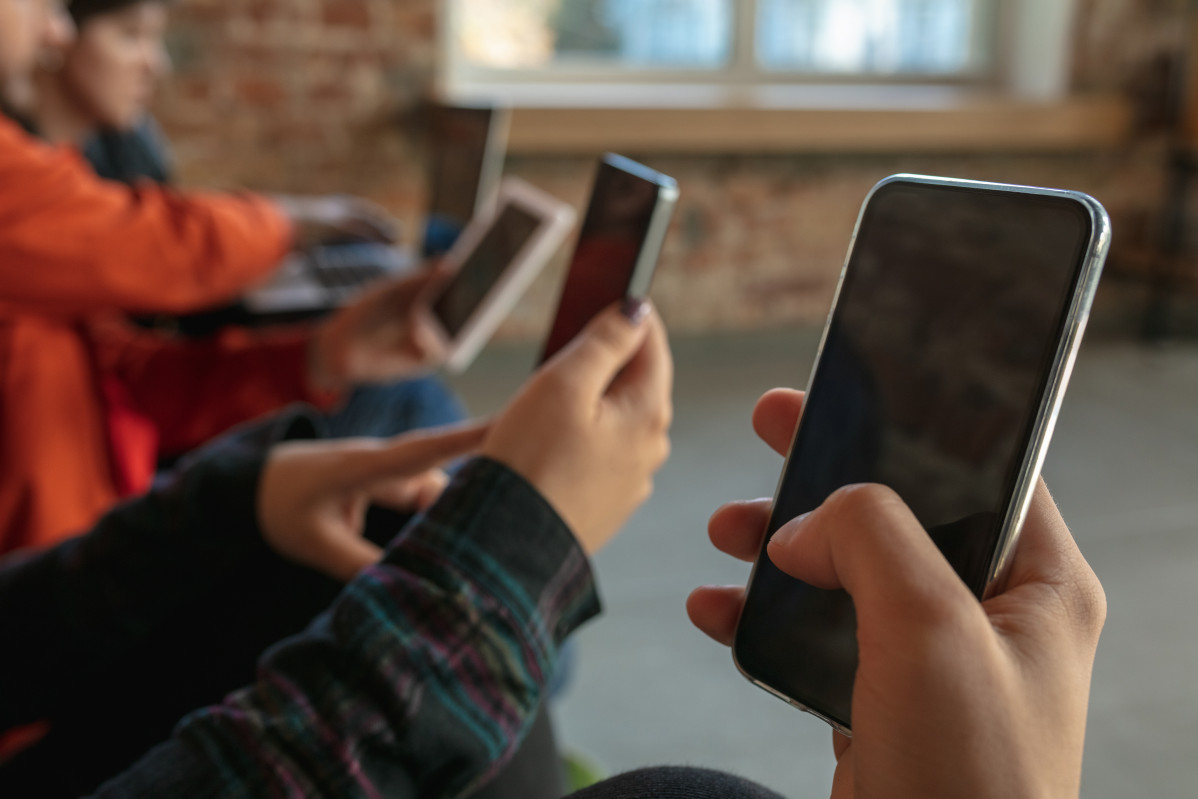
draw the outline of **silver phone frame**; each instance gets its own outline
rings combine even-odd
[[[635,176],[657,187],[658,193],[625,293],[626,298],[645,299],[648,295],[680,195],[680,190],[675,179],[629,158],[615,153],[606,153],[599,159],[599,169],[606,165]],[[550,336],[555,326],[569,278],[569,267],[573,265],[573,254],[558,298],[557,310],[549,325]],[[549,342],[547,337],[543,343],[536,364],[541,365],[547,360],[545,354]],[[589,205],[594,199],[594,189],[580,227],[585,228],[585,221],[590,209]],[[579,230],[579,242],[584,231]]]
[[[1105,209],[1095,198],[1080,192],[1027,186],[901,173],[882,179],[872,188],[863,203],[856,222],[845,261],[841,269],[829,314],[806,385],[808,392],[820,364],[829,331],[838,309],[848,267],[852,260],[866,212],[877,193],[889,185],[903,183],[1032,195],[1072,200],[1087,211],[1091,223],[1091,235],[1052,363],[1048,371],[1047,382],[1007,510],[1000,528],[998,543],[992,556],[982,602],[1000,592],[1008,574],[1012,559],[1048,449],[1069,379],[1072,373],[1111,241],[1111,222]],[[791,705],[824,721],[844,735],[852,737],[851,728],[754,677],[745,669],[738,658],[734,636],[732,655],[737,670],[750,682]],[[774,492],[771,507],[777,502],[802,421],[801,414]],[[752,586],[762,554],[758,553],[746,587],[746,595]]]
[[[653,184],[658,188],[657,198],[628,285],[626,296],[639,299],[645,298],[648,294],[680,194],[679,188],[675,179],[622,155],[607,153],[601,159],[600,163],[621,170]]]

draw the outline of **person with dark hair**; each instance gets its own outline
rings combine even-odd
[[[67,9],[77,29],[76,41],[67,49],[45,49],[38,65],[30,114],[39,134],[52,143],[77,145],[100,177],[131,184],[143,178],[160,183],[171,183],[172,169],[167,141],[146,110],[159,79],[170,69],[170,59],[163,42],[171,0],[73,0]]]
[[[37,66],[29,115],[33,131],[54,144],[77,147],[99,176],[131,185],[144,182],[167,184],[173,182],[173,167],[168,142],[147,110],[158,83],[171,67],[164,41],[173,0],[74,0],[66,8],[78,31],[69,47],[44,50]],[[390,436],[416,427],[448,423],[463,417],[462,404],[442,382],[430,376],[400,382],[355,387],[337,407],[328,407],[331,434]],[[222,308],[209,309],[196,314],[137,317],[135,322],[175,338],[219,340],[229,327],[246,324],[248,311],[237,302]],[[176,445],[159,452],[167,461],[181,453]],[[308,396],[287,393],[283,400],[312,400]],[[290,381],[273,379],[273,385],[284,385]],[[260,330],[278,328],[255,323]],[[241,378],[254,383],[253,373]],[[204,365],[191,365],[202,373]]]
[[[186,313],[227,301],[267,275],[291,249],[350,234],[382,240],[394,239],[393,224],[370,205],[348,199],[272,198],[242,194],[184,193],[147,181],[132,188],[99,179],[71,146],[45,146],[0,117],[0,474],[0,552],[54,543],[87,527],[118,499],[146,490],[161,453],[182,453],[233,425],[299,399],[332,408],[356,384],[384,382],[419,373],[428,367],[428,345],[408,311],[430,277],[426,274],[388,283],[315,328],[254,334],[236,329],[198,342],[175,340],[138,331],[124,321],[130,313]],[[7,29],[0,59],[0,84],[8,111],[26,111],[34,97],[35,62],[69,51],[74,27],[57,0],[21,0],[27,27]],[[377,432],[357,418],[352,432]],[[89,27],[100,20],[100,12],[82,18]]]

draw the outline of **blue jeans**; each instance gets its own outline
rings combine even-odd
[[[389,437],[413,430],[462,422],[466,417],[465,409],[458,397],[437,377],[424,377],[392,384],[361,387],[355,390],[346,404],[339,410],[327,416],[329,437],[336,438],[362,436],[371,437]]]

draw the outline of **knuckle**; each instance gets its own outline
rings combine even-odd
[[[929,628],[953,629],[958,631],[977,630],[988,624],[984,612],[964,583],[954,582],[950,583],[930,582],[911,587],[907,595],[910,614]]]
[[[663,436],[659,444],[658,456],[656,460],[656,468],[659,468],[668,461],[672,453],[672,443],[668,437]]]
[[[898,494],[891,488],[876,484],[858,484],[844,487],[835,492],[826,503],[834,521],[835,533],[846,547],[875,559],[882,557],[893,559],[888,591],[903,603],[906,615],[929,629],[967,629],[982,619],[980,607],[965,584],[952,573],[951,567],[940,558],[942,568],[936,575],[924,572],[929,563],[916,555],[914,560],[904,561],[904,556],[913,554],[906,543],[898,544],[895,539],[914,535],[926,540],[926,534]]]
[[[536,383],[536,391],[551,397],[564,399],[568,402],[573,400],[580,391],[579,383],[566,369],[554,368],[545,371],[538,376]]]
[[[891,516],[902,505],[902,501],[892,489],[878,484],[857,484],[840,488],[830,496],[825,505],[831,513],[850,522],[854,528],[867,527]]]
[[[663,431],[669,430],[672,425],[674,418],[674,411],[672,402],[667,400],[659,405],[655,413],[653,420],[653,426],[656,430]]]
[[[535,390],[550,392],[554,392],[569,388],[573,382],[562,368],[551,368],[541,373],[535,381]]]
[[[619,324],[610,315],[602,314],[592,322],[585,335],[585,340],[602,350],[617,352],[621,350],[625,335]]]
[[[1075,628],[1088,639],[1096,640],[1104,626],[1107,614],[1107,600],[1104,588],[1094,572],[1088,566],[1071,580],[1063,597],[1070,617]]]

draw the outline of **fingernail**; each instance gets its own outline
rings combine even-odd
[[[810,514],[808,513],[795,518],[782,526],[770,539],[768,543],[769,548],[789,546],[799,533]]]
[[[643,299],[629,297],[624,300],[620,309],[621,313],[634,325],[639,325],[648,316],[649,310],[649,305],[647,301]]]

